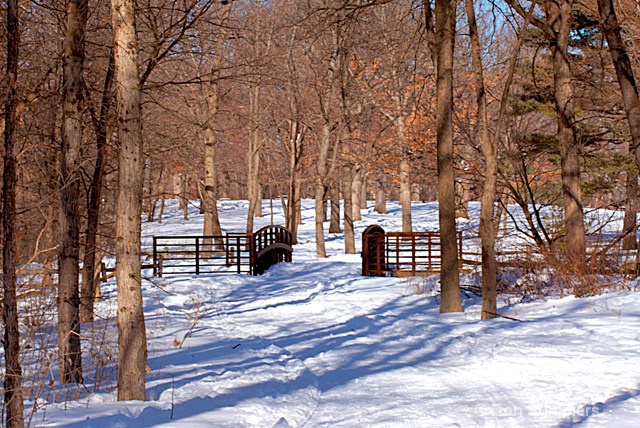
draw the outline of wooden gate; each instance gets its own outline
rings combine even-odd
[[[380,225],[369,225],[364,231],[362,235],[362,276],[385,276],[386,272],[385,243],[385,231]]]
[[[373,225],[366,228],[362,236],[362,276],[415,276],[432,274],[441,271],[441,244],[439,232],[385,232],[383,228],[377,225]],[[460,263],[462,263],[462,233],[458,231],[458,251]]]

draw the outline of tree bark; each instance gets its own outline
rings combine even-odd
[[[632,139],[632,147],[631,151],[634,153],[637,168],[640,169],[640,100],[631,62],[624,45],[620,30],[620,26],[615,11],[613,0],[598,0],[598,5],[600,14],[602,21],[602,28],[604,32],[612,59],[619,85],[629,126]],[[633,174],[636,181],[635,186],[637,190],[637,174]],[[634,232],[631,236],[635,239],[636,234]],[[634,225],[635,223],[635,213],[634,215]]]
[[[384,179],[379,179],[377,185],[376,194],[376,198],[374,210],[376,213],[383,214],[387,214],[386,201],[386,189]]]
[[[300,170],[300,161],[302,157],[302,151],[303,131],[298,121],[292,120],[290,124],[289,147],[289,170],[290,174],[288,190],[289,198],[286,210],[286,227],[292,234],[293,244],[298,244],[297,240],[298,220],[300,216],[300,191],[301,187]],[[293,105],[292,110],[295,110],[295,101],[291,100]]]
[[[366,171],[366,169],[363,169],[362,181],[360,191],[360,209],[364,209],[365,211],[368,207],[367,205],[368,187],[368,175]]]
[[[7,0],[7,32],[6,93],[4,109],[4,157],[2,199],[2,221],[3,245],[2,276],[4,296],[2,317],[5,328],[3,341],[5,365],[4,384],[5,423],[8,428],[24,427],[24,406],[22,386],[22,371],[20,363],[20,334],[16,292],[16,272],[17,268],[16,251],[16,183],[17,179],[16,166],[16,133],[17,117],[16,113],[17,97],[17,85],[19,52],[19,21],[17,0]]]
[[[402,232],[412,232],[411,192],[410,169],[407,154],[403,152],[400,162],[400,202],[402,213]]]
[[[324,220],[324,196],[326,189],[322,177],[318,175],[315,181],[315,221],[316,255],[317,258],[327,258],[325,245],[323,224]]]
[[[574,96],[568,48],[572,21],[573,0],[563,0],[557,3],[553,1],[545,1],[547,20],[551,24],[556,34],[556,39],[552,45],[552,52],[554,71],[554,81],[558,142],[560,147],[563,196],[565,215],[566,248],[568,258],[578,271],[583,271],[586,267],[586,249],[584,219],[581,190],[579,151],[579,146],[575,134],[575,115],[573,101]]]
[[[326,252],[323,223],[325,216],[325,194],[327,189],[325,181],[328,174],[328,157],[331,144],[331,136],[332,124],[330,112],[331,112],[331,101],[330,97],[337,77],[338,68],[339,44],[339,29],[333,29],[332,33],[333,45],[333,50],[328,60],[327,69],[326,86],[321,97],[320,106],[322,111],[323,121],[319,149],[315,182],[315,218],[316,254],[318,258],[326,258]]]
[[[223,54],[224,44],[227,38],[227,24],[231,10],[232,2],[228,2],[223,9],[220,28],[220,32],[217,36],[215,47],[215,55],[212,60],[212,66],[207,99],[207,117],[204,131],[205,153],[204,167],[205,171],[203,202],[204,212],[204,220],[203,235],[208,236],[222,236],[222,231],[217,208],[218,186],[216,163],[216,128],[218,124],[218,116],[220,97],[220,75],[223,64]],[[204,240],[205,251],[211,249],[212,241]],[[218,249],[222,244],[221,240],[215,244]]]
[[[625,213],[623,223],[623,233],[629,231],[623,239],[622,242],[622,249],[627,250],[636,250],[638,245],[636,238],[637,221],[638,203],[638,174],[636,170],[627,172],[626,189],[626,200]]]
[[[361,202],[363,180],[364,172],[362,168],[357,168],[355,175],[353,178],[352,191],[352,208],[353,206],[352,219],[353,221],[357,221],[362,220],[361,209],[362,200]]]
[[[261,204],[260,199],[260,185],[258,176],[260,163],[260,144],[258,130],[257,120],[259,97],[259,86],[255,85],[249,88],[250,108],[249,138],[248,167],[248,199],[249,205],[247,219],[247,232],[253,231],[254,223],[254,218],[259,214],[258,209],[258,204]]]
[[[114,53],[116,74],[117,104],[120,150],[119,155],[118,186],[116,217],[116,270],[118,309],[117,315],[118,335],[118,400],[145,400],[145,380],[147,356],[146,334],[141,285],[141,261],[140,257],[141,237],[141,206],[143,183],[143,165],[142,132],[137,39],[135,27],[135,2],[131,0],[112,0],[112,18],[114,37]]]
[[[90,193],[89,197],[87,227],[85,239],[85,248],[83,262],[81,296],[81,321],[90,322],[94,320],[94,307],[95,295],[94,290],[99,287],[100,281],[96,281],[96,256],[97,234],[100,216],[100,211],[108,136],[107,129],[107,117],[112,103],[113,75],[114,77],[113,50],[110,54],[103,88],[100,112],[94,126],[96,137],[96,157],[95,166],[90,187]],[[150,209],[149,214],[153,222],[154,209]]]
[[[352,214],[354,210],[352,197],[353,181],[350,167],[344,167],[343,180],[344,216],[344,232],[345,254],[356,254],[354,232]]]
[[[436,71],[437,87],[436,106],[437,154],[439,219],[441,239],[441,255],[442,259],[441,278],[441,294],[440,313],[462,312],[459,283],[459,272],[455,210],[455,194],[453,136],[453,60],[455,33],[455,18],[456,2],[452,0],[436,0],[435,16],[436,62],[437,66]]]
[[[496,278],[497,270],[495,248],[494,216],[497,176],[497,149],[495,139],[490,138],[488,126],[487,102],[484,81],[484,76],[480,43],[477,26],[473,0],[465,0],[471,42],[472,64],[475,79],[477,110],[478,136],[485,160],[485,177],[481,202],[479,233],[481,244],[482,290],[482,319],[489,319],[497,316],[497,299]]]
[[[330,186],[330,199],[331,203],[330,216],[330,220],[329,233],[341,233],[340,222],[340,184],[338,180],[333,180]]]
[[[63,70],[63,116],[62,137],[60,223],[61,242],[58,267],[59,271],[58,302],[58,347],[60,379],[61,383],[82,383],[82,358],[80,338],[79,255],[80,239],[79,234],[80,214],[79,210],[81,177],[80,170],[83,129],[82,117],[84,106],[84,96],[82,70],[84,59],[84,39],[88,10],[88,0],[69,0],[66,9],[66,27],[64,43]]]
[[[190,201],[189,194],[190,180],[187,174],[184,171],[180,176],[180,187],[181,185],[180,194],[180,198],[182,206],[183,212],[183,220],[188,222],[189,218],[188,210]]]

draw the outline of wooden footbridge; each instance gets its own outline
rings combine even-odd
[[[266,226],[254,233],[229,233],[218,236],[153,236],[153,272],[155,276],[160,276],[172,274],[223,274],[227,273],[260,275],[273,265],[280,262],[292,262],[292,234],[282,226]]]

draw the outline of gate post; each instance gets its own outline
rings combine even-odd
[[[362,260],[362,276],[384,276],[386,269],[386,258],[385,254],[386,250],[385,245],[385,232],[383,228],[378,225],[370,225],[363,231],[362,238],[362,250],[361,254]]]

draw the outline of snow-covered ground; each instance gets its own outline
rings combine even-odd
[[[327,235],[328,259],[315,259],[312,201],[305,201],[303,220],[293,263],[274,266],[264,276],[173,276],[143,282],[149,350],[148,402],[116,402],[113,361],[107,362],[113,370],[101,370],[100,388],[94,392],[95,375],[85,372],[87,387],[78,391],[78,399],[55,403],[42,400],[31,422],[32,426],[122,427],[169,426],[180,427],[479,427],[570,427],[635,427],[640,425],[640,297],[633,282],[627,289],[587,298],[503,299],[500,310],[507,318],[479,322],[480,302],[476,296],[463,294],[464,313],[440,315],[436,276],[424,279],[370,278],[360,276],[360,255],[343,255],[343,235]],[[163,223],[144,224],[145,245],[150,246],[152,235],[201,234],[202,219],[194,206],[186,223],[175,203],[170,203]],[[243,201],[222,201],[219,206],[224,231],[243,231],[247,206]],[[387,217],[363,210],[363,221],[356,222],[357,248],[361,230],[376,222],[388,230],[400,230],[400,208],[391,202]],[[437,204],[416,202],[413,207],[414,230],[437,230]],[[96,308],[103,318],[114,314],[115,283],[104,285],[105,300]],[[103,349],[115,349],[116,336],[112,320],[101,328],[107,332]],[[477,222],[467,221],[459,223],[472,246]],[[265,217],[258,219],[256,228],[270,222],[269,205],[265,202]],[[281,205],[276,202],[275,223],[282,223]]]

